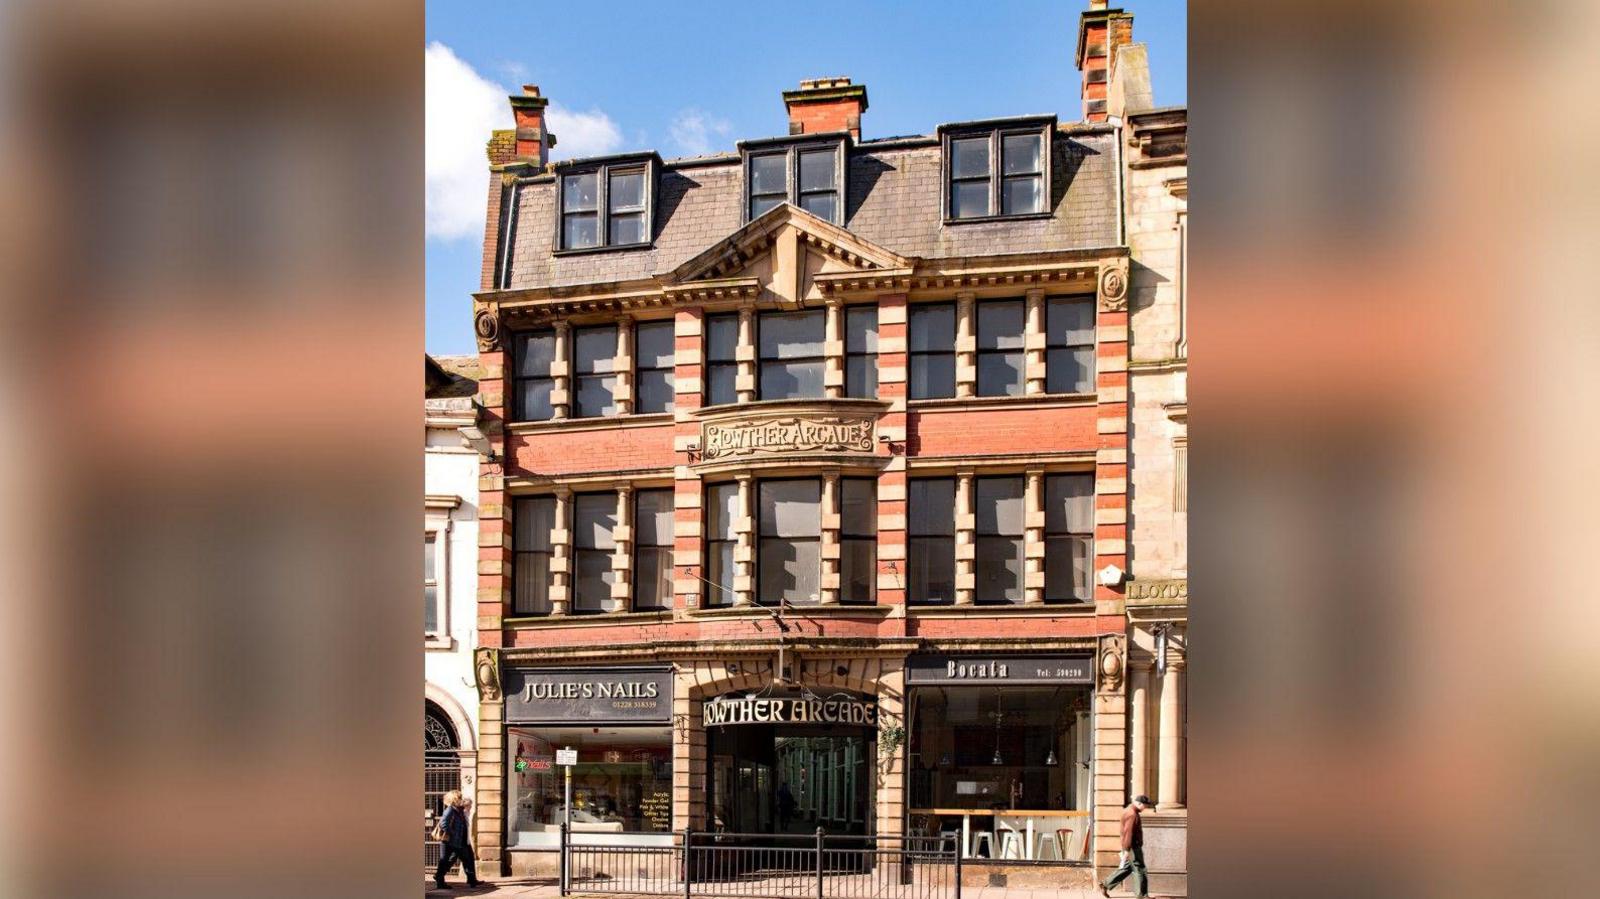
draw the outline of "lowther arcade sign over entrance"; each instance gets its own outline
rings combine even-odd
[[[703,427],[704,460],[710,461],[736,456],[827,451],[865,453],[872,454],[875,416],[798,416],[757,421],[706,422]]]
[[[723,697],[706,702],[703,709],[704,725],[709,726],[768,724],[832,724],[877,727],[876,701],[868,699],[819,699],[800,697]]]

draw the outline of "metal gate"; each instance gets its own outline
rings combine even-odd
[[[424,865],[430,871],[439,863],[441,845],[430,838],[431,831],[443,813],[442,796],[448,791],[461,789],[461,762],[459,753],[454,750],[433,750],[425,752],[424,771],[424,793],[425,807],[424,830]]]

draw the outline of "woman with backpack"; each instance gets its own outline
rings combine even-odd
[[[442,844],[440,860],[435,872],[435,881],[438,888],[446,889],[445,876],[457,858],[461,861],[469,888],[481,885],[476,876],[474,853],[470,842],[467,811],[469,804],[458,790],[451,790],[442,797],[444,812],[434,829],[433,837]]]

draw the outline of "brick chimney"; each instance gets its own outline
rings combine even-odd
[[[789,118],[789,131],[790,135],[839,131],[849,131],[853,139],[859,140],[861,135],[861,114],[869,107],[865,85],[853,85],[849,76],[801,80],[799,89],[782,92]]]
[[[546,123],[546,110],[549,100],[540,95],[540,87],[531,85],[523,85],[523,95],[513,95],[509,98],[515,120],[515,153],[517,159],[531,162],[536,167],[541,168],[550,161],[550,149],[556,145],[555,135],[549,132]]]
[[[1090,0],[1089,9],[1081,14],[1076,53],[1076,64],[1082,75],[1082,98],[1084,120],[1091,122],[1104,122],[1108,119],[1107,106],[1108,86],[1115,68],[1119,49],[1132,41],[1133,15],[1118,9],[1107,8],[1107,0]]]

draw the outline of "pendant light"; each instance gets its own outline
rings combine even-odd
[[[1000,751],[1001,723],[1004,714],[1001,706],[1003,698],[1001,691],[997,687],[996,696],[996,711],[992,714],[995,721],[995,748],[992,760],[992,765],[999,766],[1005,764]]]

